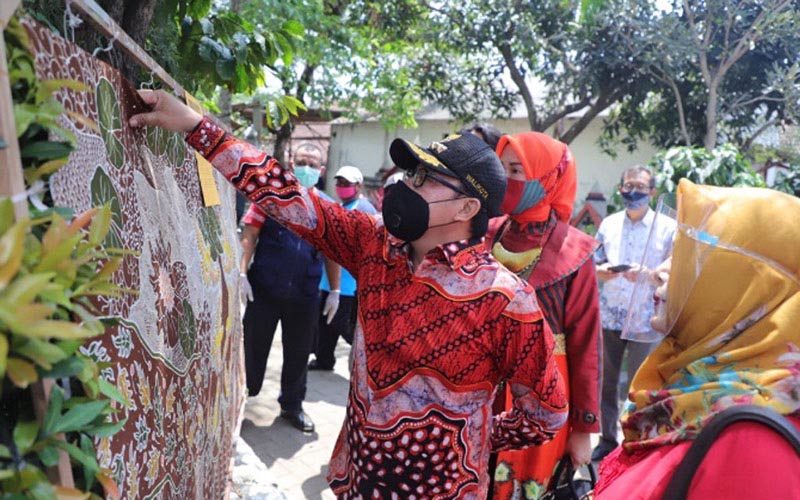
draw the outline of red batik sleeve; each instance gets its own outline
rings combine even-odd
[[[601,321],[599,311],[597,278],[593,262],[589,258],[573,276],[565,297],[563,325],[566,341],[566,349],[569,374],[570,400],[570,423],[574,431],[587,433],[599,432],[599,399],[601,378],[600,374],[601,358]]]
[[[366,241],[376,236],[376,220],[364,212],[347,210],[337,203],[325,200],[300,185],[293,173],[263,151],[226,133],[219,125],[205,117],[186,138],[187,143],[199,152],[239,190],[260,207],[265,213],[297,234],[330,258],[341,264],[357,278],[361,251],[367,247]]]
[[[529,446],[542,444],[552,439],[555,434],[567,421],[567,406],[563,380],[558,370],[553,355],[553,338],[543,320],[530,323],[524,323],[504,316],[504,332],[511,337],[506,353],[506,362],[510,369],[507,379],[512,395],[512,409],[493,416],[492,447],[494,451],[525,448]]]

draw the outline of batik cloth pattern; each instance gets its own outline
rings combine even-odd
[[[39,79],[73,79],[89,87],[85,92],[63,88],[55,94],[68,112],[59,123],[76,135],[78,143],[67,164],[51,178],[50,187],[55,204],[79,211],[109,203],[113,214],[111,231],[104,244],[134,251],[112,278],[119,285],[139,293],[101,299],[96,303],[103,315],[123,318],[118,326],[109,327],[104,336],[90,340],[81,350],[96,361],[111,363],[101,374],[118,388],[129,404],[112,417],[114,421],[128,419],[121,431],[111,437],[95,441],[100,465],[111,470],[124,499],[149,499],[226,498],[231,472],[231,461],[244,399],[241,325],[238,300],[238,247],[234,209],[234,192],[220,176],[223,206],[204,208],[201,196],[196,161],[180,135],[156,129],[132,129],[126,125],[132,113],[141,111],[142,104],[132,87],[113,69],[30,19],[25,19]]]
[[[490,450],[519,448],[549,440],[567,418],[563,384],[552,357],[553,341],[536,303],[532,289],[496,262],[486,250],[482,239],[449,243],[432,250],[412,273],[408,245],[390,236],[379,218],[324,201],[300,187],[292,173],[261,151],[224,133],[217,125],[205,118],[186,139],[235,185],[272,216],[344,266],[358,280],[359,319],[356,331],[347,416],[333,453],[328,479],[339,498],[403,498],[474,499],[486,497],[488,483],[487,466]],[[516,397],[512,410],[493,418],[491,408],[498,382],[507,379]]]

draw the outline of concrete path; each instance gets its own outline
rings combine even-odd
[[[282,360],[282,345],[278,331],[270,353],[263,387],[259,395],[248,399],[245,409],[241,432],[241,436],[266,466],[269,472],[269,481],[275,484],[288,500],[335,500],[325,478],[332,450],[344,419],[349,377],[347,362],[349,347],[341,340],[336,352],[337,362],[334,372],[309,371],[306,400],[303,408],[315,424],[316,432],[306,435],[278,417],[280,409],[277,401]]]

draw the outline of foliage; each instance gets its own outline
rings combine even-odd
[[[674,193],[681,178],[686,178],[696,183],[718,186],[745,186],[766,187],[763,177],[752,169],[750,162],[732,145],[722,145],[710,152],[701,147],[675,147],[663,152],[658,153],[648,165],[656,174],[656,187],[663,193]]]
[[[652,9],[650,0],[623,0],[625,15],[612,27],[619,44],[638,52],[642,68],[655,86],[646,92],[635,92],[625,98],[622,105],[609,119],[608,138],[620,139],[631,147],[639,139],[647,138],[661,147],[680,145],[701,145],[711,151],[719,143],[731,142],[747,153],[757,137],[766,130],[783,122],[795,122],[799,119],[800,86],[800,9],[796,0],[778,0],[731,2],[727,0],[675,0],[667,10]]]
[[[362,118],[365,114],[375,116],[388,130],[398,126],[415,126],[414,113],[422,106],[412,68],[406,62],[412,53],[413,43],[409,42],[410,31],[399,32],[397,25],[412,29],[413,13],[403,9],[412,2],[374,2],[370,0],[315,1],[301,0],[284,1],[272,0],[250,0],[242,5],[242,16],[266,26],[274,19],[295,19],[305,26],[305,36],[297,44],[292,63],[280,60],[276,65],[280,91],[295,98],[294,104],[312,105],[320,111],[337,110],[354,119]],[[277,105],[266,103],[267,126],[274,134],[292,109],[290,105],[284,109]],[[386,25],[374,15],[374,5],[385,5],[397,14],[392,23]]]
[[[522,101],[531,130],[543,131],[552,130],[562,141],[571,142],[600,113],[642,84],[635,54],[616,44],[609,26],[619,21],[614,1],[600,0],[582,2],[555,0],[536,2],[508,2],[500,0],[458,2],[427,3],[426,28],[421,31],[423,50],[419,51],[416,62],[423,98],[439,103],[462,121],[473,120],[484,114],[508,117]],[[580,112],[580,117],[567,128],[563,127],[565,117]]]
[[[209,94],[218,86],[223,86],[233,93],[252,93],[265,84],[265,68],[274,66],[279,59],[285,64],[291,63],[297,42],[303,39],[303,27],[299,22],[289,19],[276,26],[265,26],[248,20],[236,12],[214,6],[209,2],[171,0],[162,3],[160,9],[167,17],[171,16],[179,22],[178,30],[179,38],[176,49],[179,56],[177,63],[182,71],[191,79],[187,86]]]
[[[789,165],[789,172],[784,174],[780,174],[773,188],[777,190],[791,194],[800,198],[800,164],[795,164],[793,165]]]
[[[6,498],[54,499],[60,497],[100,498],[99,491],[112,498],[120,495],[108,471],[101,469],[97,463],[92,437],[111,436],[126,422],[110,419],[115,412],[113,402],[124,404],[118,390],[99,376],[101,366],[79,351],[84,340],[102,333],[106,327],[96,316],[93,298],[98,295],[113,295],[125,292],[111,282],[111,277],[121,264],[119,253],[102,247],[112,221],[110,206],[89,210],[73,218],[71,210],[54,208],[32,214],[34,219],[15,221],[12,203],[7,199],[0,202],[0,489]],[[64,87],[84,91],[84,86],[68,81],[39,81],[35,75],[25,32],[14,19],[4,33],[8,47],[9,73],[25,177],[28,184],[45,179],[66,162],[66,157],[73,148],[74,137],[55,120],[65,111],[52,95],[54,91]],[[80,491],[52,485],[43,469],[56,465],[62,452],[71,459]],[[52,385],[49,404],[37,420],[31,386],[47,380],[62,382]],[[74,118],[96,128],[84,117],[73,114]],[[51,140],[51,134],[67,140]]]

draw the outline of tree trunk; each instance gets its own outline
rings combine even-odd
[[[121,25],[122,29],[140,46],[144,46],[157,3],[157,0],[127,0],[125,3],[123,19]],[[138,85],[143,70],[136,62],[132,61],[130,57],[123,57],[119,68],[123,75]]]
[[[704,142],[705,149],[710,152],[716,147],[718,131],[717,124],[717,113],[718,99],[717,86],[716,82],[711,82],[708,88],[709,93],[707,102],[706,117],[706,132]]]
[[[291,119],[279,128],[275,134],[275,143],[273,153],[273,157],[282,164],[286,166],[286,156],[285,152],[289,144],[294,127]]]

